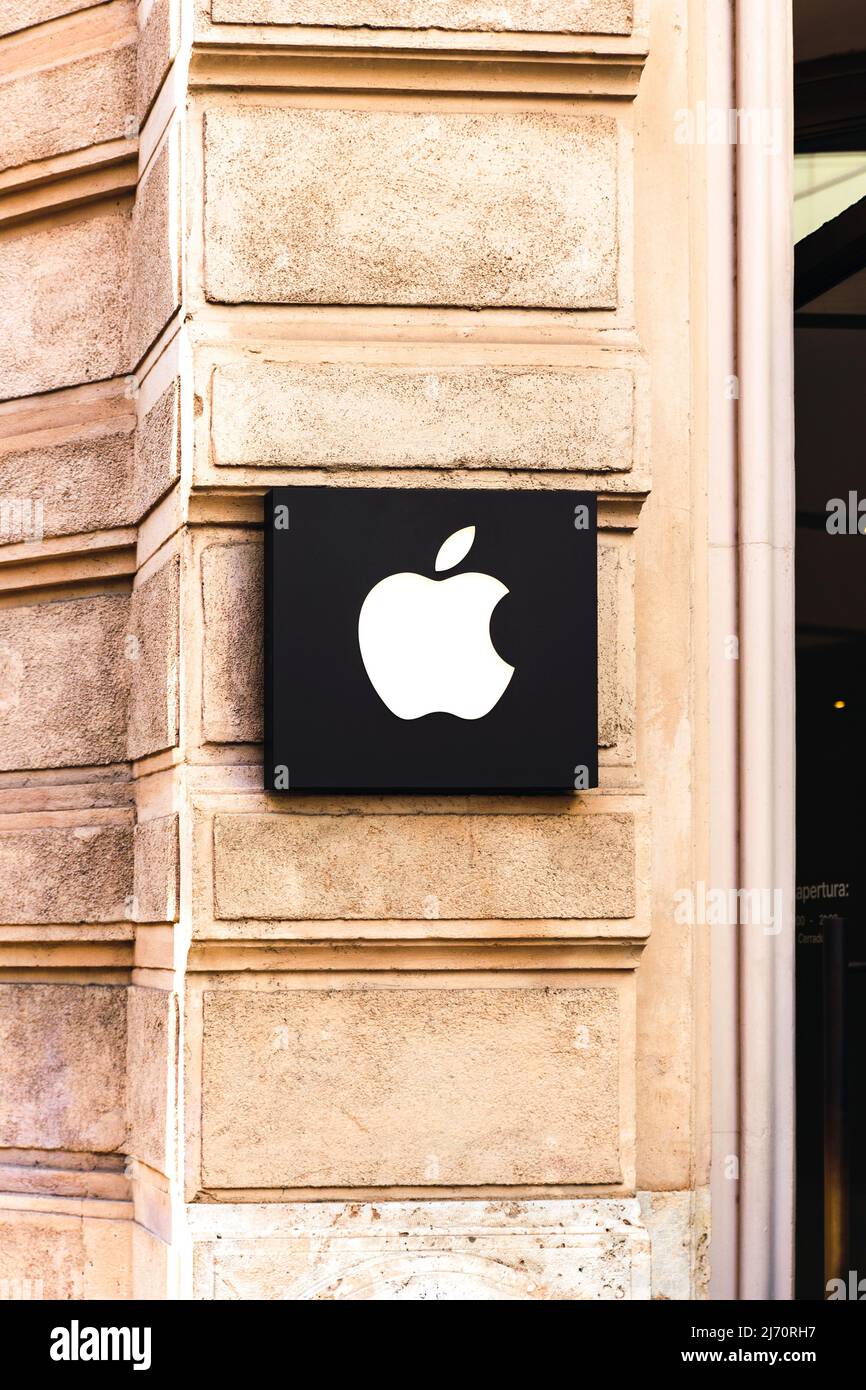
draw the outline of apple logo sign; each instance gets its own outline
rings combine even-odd
[[[366,673],[383,704],[400,719],[410,721],[438,711],[466,720],[478,720],[495,708],[509,684],[515,669],[496,652],[490,637],[490,620],[495,607],[510,590],[492,575],[470,571],[436,581],[420,573],[400,572],[382,579],[366,595],[358,619],[358,640]],[[475,525],[456,530],[442,543],[435,560],[435,572],[451,570],[466,557],[475,539]]]
[[[351,484],[285,485],[269,490],[264,503],[263,709],[265,786],[280,795],[576,794],[598,783],[597,504],[595,494],[567,487],[394,485],[369,486],[354,479]]]

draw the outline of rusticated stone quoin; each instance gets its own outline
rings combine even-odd
[[[102,1152],[122,1149],[125,1137],[126,1034],[126,992],[123,987],[101,985],[0,983],[0,1053],[4,1062],[4,1085],[0,1093],[0,1146]]]
[[[92,4],[92,0],[0,0],[0,35],[11,33],[87,8]]]
[[[129,758],[139,758],[173,745],[177,737],[178,719],[178,623],[179,562],[176,557],[168,560],[133,591],[131,611],[131,642],[128,648],[132,674],[127,750]]]
[[[180,6],[177,0],[153,0],[139,38],[137,58],[136,89],[136,106],[139,122],[143,123],[145,116],[157,93],[177,48],[177,31]]]
[[[214,822],[216,916],[223,919],[422,919],[434,911],[442,919],[628,917],[634,911],[634,824],[630,814],[530,815],[278,814],[263,815],[217,815]]]
[[[139,520],[164,494],[177,480],[179,472],[179,395],[178,384],[175,380],[165,389],[139,422],[135,438],[135,514]]]
[[[134,914],[137,921],[146,922],[174,921],[178,913],[179,901],[179,885],[178,818],[173,814],[138,822],[134,831]]]
[[[133,883],[132,829],[126,825],[84,824],[72,827],[50,827],[0,831],[0,923],[61,923],[119,921],[126,920]]]
[[[468,367],[441,369],[354,366],[309,367],[281,362],[244,362],[216,368],[213,379],[213,452],[216,465],[300,467],[454,467],[520,469],[628,470],[632,465],[633,385],[631,372],[620,369],[569,369]]]
[[[128,113],[133,109],[135,66],[135,46],[129,45],[97,54],[87,55],[72,62],[60,63],[0,84],[0,126],[4,131],[0,169],[79,149],[87,144],[125,138]]]
[[[4,1297],[55,1300],[75,1300],[126,1299],[132,1296],[130,1256],[134,1226],[129,1220],[104,1218],[101,1212],[93,1216],[83,1214],[84,1203],[71,1203],[72,1212],[28,1211],[17,1205],[4,1209],[0,1193],[0,1286],[10,1289]]]
[[[202,590],[204,618],[203,726],[205,739],[214,742],[257,742],[263,737],[262,712],[263,653],[261,640],[263,596],[263,553],[261,543],[209,545],[202,555]]]
[[[0,609],[0,770],[26,769],[114,763],[124,758],[130,664],[123,649],[129,614],[129,596],[105,594]]]
[[[172,995],[160,989],[131,987],[128,992],[128,1033],[127,1052],[128,1090],[127,1111],[129,1127],[127,1142],[129,1154],[164,1173],[169,1158],[170,1138],[165,1125],[172,1068],[175,1058],[176,1005]]]
[[[616,123],[612,117],[532,112],[487,114],[287,109],[249,106],[206,113],[206,288],[209,299],[232,302],[613,308],[616,303]]]
[[[95,212],[69,214],[69,220],[55,226],[30,224],[4,241],[0,265],[0,397],[14,397],[119,375],[127,371],[128,257],[130,206],[97,205]]]
[[[203,1183],[216,1187],[258,1187],[615,1182],[619,1180],[618,1073],[618,1000],[614,988],[556,989],[388,989],[220,991],[205,996],[203,1127]]]
[[[567,33],[592,33],[625,34],[631,30],[633,0],[507,0],[493,5],[475,0],[212,0],[211,13],[214,22],[236,23],[322,25],[490,31],[547,31]]]
[[[177,220],[171,206],[173,194],[172,165],[176,158],[177,136],[173,131],[156,156],[138,188],[132,220],[131,293],[129,338],[132,364],[137,363],[170,319],[179,302],[179,268],[177,240]]]
[[[41,526],[43,536],[73,535],[89,531],[126,526],[136,520],[130,486],[132,477],[133,435],[131,430],[108,432],[102,430],[83,437],[51,445],[0,453],[0,497],[26,497],[41,504]],[[2,540],[30,540],[30,535],[2,536]]]

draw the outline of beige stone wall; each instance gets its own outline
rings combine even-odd
[[[673,892],[700,875],[703,773],[692,730],[700,716],[701,597],[691,583],[702,539],[690,431],[688,154],[673,143],[673,110],[688,101],[686,29],[674,0],[369,5],[362,0],[113,0],[87,8],[46,2],[0,9],[0,118],[15,129],[0,180],[0,498],[31,500],[0,552],[0,1024],[14,1083],[0,1113],[0,1278],[43,1280],[46,1296],[450,1298],[690,1297],[700,1292],[706,1142],[703,947],[673,919]],[[599,789],[564,802],[555,798],[275,798],[262,790],[261,493],[274,483],[421,486],[587,487],[599,494]]]

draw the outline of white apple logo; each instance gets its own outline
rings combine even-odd
[[[493,576],[472,572],[437,581],[414,572],[395,573],[378,582],[365,597],[358,620],[358,637],[363,662],[373,687],[388,709],[402,720],[413,720],[433,712],[449,713],[466,720],[476,720],[489,713],[501,698],[515,670],[497,654],[490,639],[489,625],[493,610],[509,589]],[[474,525],[451,534],[441,546],[434,565],[437,572],[453,568],[466,556],[475,538]]]

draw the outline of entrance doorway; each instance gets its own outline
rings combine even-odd
[[[866,240],[866,14],[860,0],[795,0],[795,318],[797,745],[796,1064],[797,1077],[796,1298],[824,1300],[830,1279],[866,1278],[866,816],[862,793],[866,764]]]

